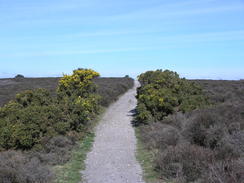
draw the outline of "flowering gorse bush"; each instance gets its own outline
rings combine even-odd
[[[206,97],[203,96],[201,88],[198,85],[183,78],[180,78],[178,74],[174,72],[167,70],[164,71],[161,70],[149,71],[138,76],[141,86],[138,90],[138,96],[137,94],[138,101],[138,105],[137,109],[138,113],[136,119],[137,123],[147,123],[150,121],[157,121],[162,120],[168,115],[178,111],[187,112],[205,105],[207,102]]]
[[[58,101],[61,106],[68,116],[70,116],[71,121],[71,127],[70,125],[71,130],[80,131],[84,130],[87,123],[93,119],[98,112],[100,107],[99,104],[100,97],[96,93],[96,86],[92,80],[100,75],[96,72],[90,69],[78,69],[74,70],[72,75],[66,75],[60,80],[57,91]]]
[[[100,97],[96,93],[96,87],[92,80],[100,74],[90,69],[79,69],[74,71],[72,75],[65,75],[60,80],[57,90],[57,97],[52,97],[47,90],[43,89],[31,90],[25,91],[16,95],[15,99],[10,102],[0,109],[0,149],[30,149],[34,146],[40,144],[44,138],[50,138],[59,134],[64,135],[70,131],[84,132],[87,128],[87,124],[93,119],[99,111],[100,106],[99,101]]]
[[[70,96],[73,95],[84,97],[89,96],[90,93],[94,93],[96,88],[95,89],[95,85],[92,80],[100,75],[96,72],[90,69],[76,69],[78,70],[74,70],[72,75],[64,75],[62,79],[60,81],[58,87],[58,93],[61,98],[62,96],[62,94]]]

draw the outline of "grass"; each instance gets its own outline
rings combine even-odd
[[[81,171],[85,169],[85,161],[87,153],[89,152],[92,146],[94,140],[95,134],[92,132],[85,136],[85,138],[80,141],[78,146],[72,151],[72,157],[69,162],[62,166],[57,166],[53,169],[56,173],[56,179],[55,183],[77,183],[81,181]]]

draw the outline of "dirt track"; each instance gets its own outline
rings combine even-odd
[[[142,179],[142,171],[140,166],[136,159],[135,155],[136,147],[136,139],[133,127],[131,125],[132,116],[130,111],[134,109],[136,105],[136,100],[135,96],[137,83],[136,83],[135,87],[119,98],[119,100],[110,106],[102,118],[101,122],[99,124],[96,129],[96,134],[95,141],[93,145],[92,151],[88,154],[86,162],[86,170],[82,172],[83,176],[87,183],[145,183]]]

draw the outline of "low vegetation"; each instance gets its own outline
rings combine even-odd
[[[72,155],[71,151],[77,142],[85,139],[91,127],[93,122],[101,110],[101,104],[109,104],[134,84],[132,78],[120,78],[120,83],[116,83],[113,79],[108,79],[107,83],[109,83],[114,93],[109,97],[101,95],[102,91],[106,91],[108,89],[102,89],[103,85],[97,86],[94,80],[99,81],[99,73],[89,69],[77,69],[70,75],[66,75],[58,81],[56,92],[52,93],[46,89],[37,89],[24,91],[17,94],[15,98],[0,108],[0,182],[31,183],[37,182],[42,183],[52,182],[56,177],[48,167],[66,163]],[[25,78],[21,77],[17,82],[25,82]],[[32,172],[27,172],[27,168],[33,168]],[[106,82],[103,78],[101,83]]]
[[[135,122],[137,129],[140,142],[143,144],[145,151],[151,153],[153,158],[152,167],[149,171],[154,171],[157,178],[163,182],[177,182],[181,183],[188,182],[230,183],[242,183],[244,172],[244,133],[243,129],[244,125],[243,101],[244,83],[240,81],[189,81],[179,78],[177,74],[173,72],[160,70],[145,73],[138,77],[142,85],[138,92],[138,97],[139,101],[136,112]],[[152,90],[149,93],[148,89]],[[172,98],[174,103],[171,102]]]
[[[24,91],[29,90],[33,90],[41,88],[48,90],[50,92],[51,96],[54,96],[56,93],[56,91],[60,78],[35,78],[17,77],[15,78],[0,79],[0,107],[3,107],[3,105],[7,104],[9,101],[15,99],[16,94],[18,94]]]
[[[92,146],[94,139],[95,135],[94,133],[90,133],[84,137],[76,147],[72,150],[71,155],[71,159],[65,164],[60,166],[60,165],[54,167],[56,174],[56,178],[54,182],[57,183],[79,183],[81,180],[81,171],[85,169],[85,161],[87,152],[89,152]]]
[[[129,89],[127,88],[132,88],[134,84],[131,78],[127,77],[123,77],[125,78],[96,78],[93,80],[96,85],[98,86],[97,88],[97,92],[99,96],[101,96],[100,104],[105,107],[106,107],[110,104],[118,99],[118,96],[122,95],[124,93]]]
[[[0,181],[3,183],[22,183],[37,182],[44,183],[49,181],[53,179],[53,175],[49,168],[48,167],[41,164],[40,160],[34,157],[33,158],[25,155],[23,153],[16,151],[9,151],[5,152],[1,152],[0,157]]]
[[[0,79],[0,107],[1,107],[5,104],[6,104],[11,100],[15,99],[16,94],[20,93],[27,90],[33,90],[41,88],[48,90],[49,91],[51,96],[56,96],[56,90],[58,86],[59,80],[62,78],[25,78],[27,77],[19,79],[14,78],[4,79]],[[132,87],[133,83],[132,79],[127,76],[128,77],[120,78],[114,78],[116,77],[110,78],[105,78],[101,77],[95,78],[93,80],[97,87],[97,91],[96,89],[97,94],[101,96],[100,104],[105,107],[109,105],[112,102],[116,100],[118,96],[124,93],[127,89]]]

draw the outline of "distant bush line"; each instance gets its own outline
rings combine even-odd
[[[73,71],[73,75],[65,75],[59,80],[55,95],[51,95],[49,91],[45,89],[28,90],[17,94],[15,98],[0,108],[0,152],[0,168],[0,182],[14,182],[18,183],[47,182],[53,177],[52,172],[45,168],[46,165],[53,165],[66,162],[69,158],[69,152],[77,139],[87,132],[92,122],[99,112],[102,105],[106,106],[116,99],[120,95],[133,86],[133,79],[129,78],[125,78],[117,79],[118,83],[112,79],[100,81],[98,73],[90,69],[78,69]],[[33,175],[24,171],[36,165]],[[94,81],[95,79],[101,83],[99,88]],[[12,150],[24,150],[26,153],[17,152]],[[110,97],[105,95],[106,91],[111,92]],[[110,89],[103,88],[110,85]]]
[[[154,171],[158,173],[158,178],[164,181],[184,183],[192,182],[207,183],[242,183],[244,179],[244,134],[243,130],[244,126],[244,115],[243,111],[244,107],[244,83],[232,81],[191,81],[180,78],[176,72],[158,70],[156,71],[150,71],[140,75],[139,79],[141,86],[138,90],[138,105],[136,109],[135,123],[139,130],[139,137],[148,151],[154,152],[155,156],[153,165]]]

